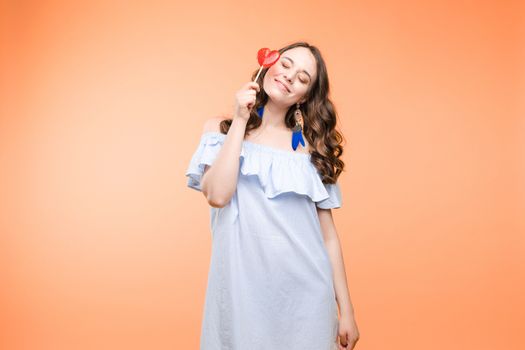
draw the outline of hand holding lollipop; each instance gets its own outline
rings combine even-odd
[[[278,51],[272,51],[267,48],[261,48],[258,52],[257,58],[259,63],[261,66],[257,75],[253,81],[246,84],[237,92],[235,106],[235,115],[238,116],[247,121],[250,115],[250,111],[256,101],[256,92],[260,91],[259,84],[256,82],[263,68],[272,66],[279,59],[280,55]],[[262,116],[262,106],[258,111],[258,115]]]

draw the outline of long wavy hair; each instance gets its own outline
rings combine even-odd
[[[280,54],[295,47],[304,47],[309,49],[316,59],[317,77],[306,93],[304,102],[300,107],[303,117],[303,134],[310,147],[311,162],[317,169],[324,184],[335,184],[345,165],[340,158],[343,153],[342,143],[344,139],[343,135],[335,129],[336,125],[337,115],[335,108],[329,97],[329,84],[326,66],[319,49],[305,42],[295,42],[278,50]],[[252,109],[246,126],[245,135],[250,131],[259,127],[262,122],[257,113],[258,108],[265,105],[269,98],[262,86],[262,82],[269,68],[262,69],[257,82],[261,88],[256,95],[256,101]],[[295,104],[290,106],[285,116],[285,124],[291,130],[295,124],[294,112],[296,108]],[[226,134],[231,126],[233,119],[229,118],[220,122],[220,133]],[[251,80],[255,79],[259,69],[252,74]]]

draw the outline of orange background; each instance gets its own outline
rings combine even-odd
[[[339,113],[339,126],[347,141],[344,156],[346,171],[340,176],[344,206],[333,211],[343,250],[352,300],[361,337],[356,349],[523,349],[525,276],[525,129],[524,8],[516,1],[321,1],[209,2],[139,1],[2,1],[0,9],[0,349],[197,349],[210,255],[209,208],[202,194],[186,187],[184,172],[198,143],[205,119],[232,111],[235,93],[257,68],[256,53],[260,47],[278,48],[299,39],[320,47],[326,61],[331,84],[331,96]]]

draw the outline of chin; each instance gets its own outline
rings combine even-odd
[[[283,95],[278,92],[277,93],[273,92],[269,93],[271,94],[268,94],[269,99],[271,99],[274,103],[279,104],[285,104],[287,100],[287,99],[283,97]]]
[[[274,86],[276,87],[273,87],[268,95],[272,97],[274,100],[279,101],[285,101],[289,99],[290,93],[284,93],[279,89],[281,88]]]

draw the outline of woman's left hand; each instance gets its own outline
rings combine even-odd
[[[359,332],[353,315],[342,315],[339,319],[338,342],[339,350],[352,350],[359,339]]]

